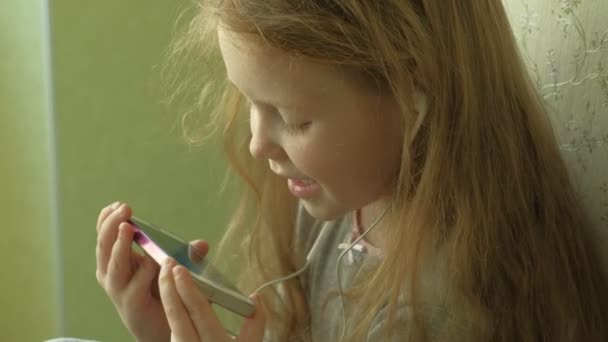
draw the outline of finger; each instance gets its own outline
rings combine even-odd
[[[105,286],[111,297],[122,291],[132,276],[132,262],[131,258],[133,252],[131,247],[133,239],[134,231],[133,227],[126,223],[121,223],[119,227],[119,231],[117,239],[112,249],[110,259],[108,265],[107,275],[108,275]]]
[[[152,283],[152,295],[156,298],[160,299],[159,286],[158,287],[159,279],[160,267],[156,261],[151,257],[148,255],[145,256],[146,260],[145,263],[150,263],[155,268],[155,272],[154,277]]]
[[[135,272],[131,280],[128,291],[134,293],[132,294],[140,293],[144,291],[152,291],[154,296],[158,297],[158,287],[157,283],[156,278],[161,267],[149,256],[145,255],[142,258],[140,265]]]
[[[103,222],[113,211],[117,209],[120,204],[120,202],[114,202],[114,203],[102,209],[99,216],[98,217],[96,228],[97,233],[99,233],[101,226]]]
[[[190,244],[194,247],[195,247],[199,254],[203,255],[204,256],[208,253],[209,249],[209,245],[207,241],[205,240],[195,240],[190,242]]]
[[[190,243],[190,246],[194,248],[189,248],[188,252],[190,260],[191,260],[196,263],[201,261],[207,254],[209,249],[209,246],[207,242],[203,240],[195,240]]]
[[[239,335],[235,341],[262,341],[264,336],[265,326],[265,314],[263,309],[260,305],[259,297],[256,294],[252,299],[255,304],[255,311],[252,317],[249,317],[245,319],[241,328]]]
[[[212,341],[225,340],[227,336],[209,301],[194,283],[188,271],[182,266],[176,266],[173,270],[175,278],[175,283],[177,291],[189,314],[190,318],[193,323],[198,335],[204,341]]]
[[[105,275],[107,271],[107,267],[113,246],[116,240],[118,233],[118,227],[120,223],[125,221],[131,216],[131,210],[126,204],[122,204],[119,208],[111,213],[102,223],[100,231],[98,235],[96,251],[97,259],[97,268],[99,273]]]
[[[102,224],[112,212],[114,210],[114,206],[121,204],[119,202],[115,202],[107,206],[102,209],[98,217],[96,226],[97,238],[99,241],[99,235],[101,228]],[[105,274],[102,274],[100,267],[100,262],[99,258],[100,254],[99,242],[96,245],[96,261],[97,265],[96,270],[96,277],[99,284],[103,287],[105,280]]]
[[[128,208],[125,204],[120,204],[116,210],[111,211],[106,218],[102,221],[97,240],[97,250],[98,268],[102,273],[106,274],[107,265],[112,248],[117,237],[118,230],[118,226],[123,220],[122,218],[125,214]]]
[[[159,276],[159,290],[161,299],[166,316],[173,335],[180,341],[200,341],[185,306],[176,290],[172,269],[176,263],[172,259],[169,259],[162,265]]]

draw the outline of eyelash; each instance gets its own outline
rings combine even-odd
[[[310,125],[312,123],[308,122],[303,124],[300,124],[290,125],[283,122],[283,126],[287,133],[291,135],[297,135],[304,132]]]
[[[286,124],[282,116],[277,110],[276,113],[277,114],[281,117],[282,126],[285,131],[290,135],[297,135],[303,132],[309,127],[311,123],[309,122],[302,123],[298,124]],[[246,105],[247,105],[250,111],[255,105],[248,98],[246,101]]]

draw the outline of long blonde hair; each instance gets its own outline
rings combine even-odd
[[[360,322],[350,334],[349,340],[364,340],[373,319],[384,304],[388,303],[387,337],[395,328],[396,309],[404,300],[412,309],[409,337],[419,340],[450,339],[454,329],[462,330],[468,341],[608,341],[608,304],[605,293],[608,284],[588,234],[590,224],[580,206],[556,144],[549,118],[522,64],[501,0],[333,0],[217,0],[203,1],[187,32],[174,46],[174,55],[205,56],[217,59],[217,25],[288,53],[359,73],[398,101],[403,113],[404,131],[416,120],[411,93],[417,91],[427,95],[428,112],[415,136],[404,135],[401,167],[388,220],[387,243],[380,267],[346,294],[357,301]],[[243,184],[239,206],[231,221],[223,243],[243,246],[242,283],[247,289],[294,271],[302,265],[301,257],[293,252],[296,201],[288,194],[282,181],[268,171],[266,162],[253,159],[248,150],[249,132],[242,119],[242,96],[213,73],[200,98],[216,100],[210,126],[222,131],[227,155]],[[286,281],[281,291],[271,289],[261,295],[268,319],[268,328],[280,341],[304,333],[310,323],[309,310],[299,281]],[[442,332],[433,331],[425,300],[431,294],[421,279],[431,264],[441,275],[442,308],[446,311]],[[189,73],[200,79],[204,73]]]

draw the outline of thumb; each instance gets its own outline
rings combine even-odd
[[[207,254],[209,250],[209,245],[207,241],[203,240],[195,240],[190,242],[190,246],[194,248],[193,249],[189,249],[189,257],[191,261],[197,262],[201,261]]]
[[[239,335],[235,341],[246,341],[250,342],[255,341],[262,341],[264,336],[265,326],[265,314],[264,310],[261,305],[259,298],[257,294],[256,294],[251,297],[255,304],[255,310],[252,316],[245,319],[240,331]]]

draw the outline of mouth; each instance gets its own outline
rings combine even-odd
[[[309,179],[304,179],[288,178],[287,183],[289,191],[295,196],[299,198],[305,199],[310,198],[314,196],[319,192],[321,188],[320,184],[313,180]]]
[[[306,177],[298,176],[291,176],[297,174],[294,172],[279,172],[283,170],[281,170],[274,164],[270,161],[270,168],[272,172],[279,176],[287,179],[287,186],[289,190],[294,196],[302,199],[306,199],[311,198],[315,196],[320,192],[321,188],[320,184],[314,180]]]

